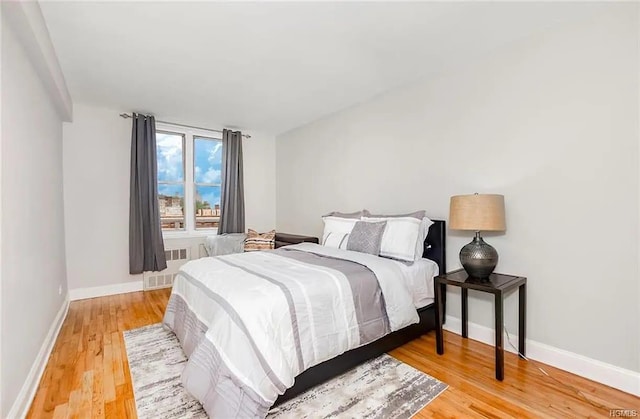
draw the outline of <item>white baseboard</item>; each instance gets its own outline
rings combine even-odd
[[[526,353],[527,357],[589,379],[640,397],[640,373],[610,364],[535,341],[526,339]],[[493,346],[495,342],[495,329],[473,323],[468,321],[468,337]],[[461,335],[461,319],[447,315],[444,329],[457,334]],[[504,349],[510,352],[516,352],[508,342],[505,331],[504,342]],[[512,344],[517,347],[518,343],[518,335],[510,334]]]
[[[69,308],[69,296],[68,293],[53,322],[22,387],[15,400],[8,414],[7,418],[24,418],[27,414],[36,392],[41,378],[43,374],[53,347]]]
[[[138,291],[142,291],[142,281],[133,281],[124,283],[95,287],[75,289],[69,291],[61,307],[56,316],[24,383],[9,412],[8,417],[13,418],[25,417],[36,393],[37,389],[53,347],[68,311],[70,301],[74,301],[83,299]]]
[[[121,283],[95,287],[81,288],[71,289],[69,293],[71,301],[93,298],[112,295],[132,292],[143,291],[143,280],[132,281]]]

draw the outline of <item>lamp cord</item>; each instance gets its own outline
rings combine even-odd
[[[505,324],[504,329],[507,335],[507,341],[509,344],[522,358],[531,363],[546,376],[558,383],[569,389],[583,398],[587,402],[593,406],[599,409],[607,410],[611,411],[616,410],[596,402],[587,397],[582,391],[568,384],[564,383],[551,375],[547,372],[536,362],[528,358],[517,349],[511,341],[511,337]]]
[[[607,410],[611,411],[616,410],[594,401],[589,398],[580,390],[559,380],[550,374],[546,371],[535,361],[527,357],[518,350],[511,341],[511,337],[505,323],[504,327],[507,337],[507,341],[514,350],[519,355],[525,360],[531,363],[543,374],[547,377],[560,384],[583,398],[586,402],[599,409]],[[281,407],[274,407],[267,413],[274,413],[279,411]]]

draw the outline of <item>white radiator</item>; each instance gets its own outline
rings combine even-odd
[[[196,243],[185,243],[185,240],[173,240],[177,243],[170,243],[169,239],[165,244],[165,255],[167,263],[167,268],[159,272],[143,272],[143,290],[151,290],[172,287],[176,275],[180,267],[189,260],[196,259],[207,255],[201,240]]]
[[[172,287],[175,277],[176,273],[165,274],[157,272],[148,272],[144,274],[144,284],[143,288],[145,291],[163,288],[167,288]]]
[[[205,237],[198,237],[196,238],[177,238],[165,239],[164,247],[167,260],[167,269],[159,272],[146,272],[142,275],[143,281],[143,290],[154,290],[162,288],[169,288],[173,286],[173,282],[180,267],[192,259],[197,259],[208,255],[203,244]]]

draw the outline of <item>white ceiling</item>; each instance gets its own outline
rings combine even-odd
[[[148,2],[51,2],[41,2],[41,7],[74,102],[93,104],[125,111],[148,112],[172,121],[231,127],[277,134],[363,101],[388,90],[472,60],[505,44],[562,23],[593,16],[603,4],[593,3],[398,3],[342,3]]]

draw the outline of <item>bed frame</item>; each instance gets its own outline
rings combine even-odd
[[[435,328],[435,306],[433,303],[417,310],[421,321],[417,323],[387,335],[371,343],[346,352],[334,358],[321,363],[308,369],[296,377],[294,385],[277,399],[274,406],[284,402],[315,386],[324,382],[350,369],[382,354],[390,351],[422,335]],[[434,224],[430,227],[428,235],[425,241],[423,257],[433,260],[438,264],[440,273],[446,273],[445,234],[446,230],[445,221],[439,220],[434,220]],[[446,298],[445,292],[442,299]]]

